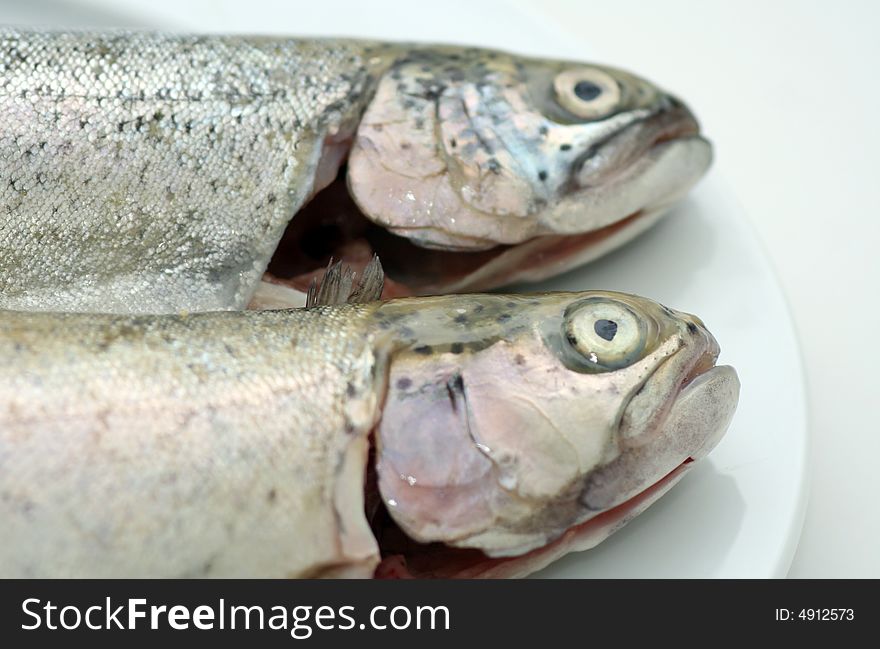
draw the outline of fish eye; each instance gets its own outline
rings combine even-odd
[[[598,69],[592,68],[580,68],[561,72],[554,78],[554,89],[557,101],[561,107],[576,116],[586,120],[598,119],[607,116],[618,106],[621,96],[621,91],[617,82],[608,74]]]
[[[565,340],[585,361],[588,367],[595,371],[608,371],[622,368],[640,359],[646,345],[647,333],[644,318],[640,317],[628,306],[618,302],[604,299],[596,299],[573,305],[575,308],[566,313],[563,323],[563,331]]]

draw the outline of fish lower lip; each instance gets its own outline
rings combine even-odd
[[[673,425],[683,429],[700,430],[701,443],[690,448],[689,456],[695,460],[705,457],[723,436],[730,422],[739,397],[739,381],[735,371],[728,365],[714,365],[704,371],[700,372],[681,389],[667,419],[667,425]]]
[[[686,120],[673,125],[669,128],[663,129],[656,135],[651,144],[651,148],[669,142],[681,139],[692,138],[698,138],[703,139],[699,127],[696,122]]]

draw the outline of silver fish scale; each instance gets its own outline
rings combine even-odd
[[[307,576],[318,567],[360,561],[369,575],[376,547],[363,516],[361,493],[368,446],[366,436],[376,418],[383,374],[374,371],[375,358],[366,322],[374,306],[354,305],[330,309],[196,314],[164,317],[0,312],[0,562],[0,576],[46,576]]]
[[[193,310],[240,308],[246,305],[289,219],[307,198],[324,136],[360,112],[369,79],[362,46],[354,42],[285,40],[259,37],[202,37],[150,34],[38,33],[6,30],[0,37],[0,182],[4,211],[0,215],[0,307],[13,309],[154,312],[174,311],[181,303]],[[172,246],[167,233],[176,232]]]

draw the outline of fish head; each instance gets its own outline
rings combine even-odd
[[[672,475],[676,480],[719,441],[728,425],[738,399],[739,382],[733,368],[715,365],[720,347],[699,319],[632,295],[599,291],[528,296],[462,296],[430,299],[417,313],[394,318],[397,300],[385,304],[388,327],[407,342],[390,355],[388,389],[376,435],[376,468],[379,490],[391,517],[410,540],[478,550],[487,557],[510,558],[540,551],[573,529],[584,530],[613,510],[618,518],[645,505],[646,494]],[[421,334],[405,339],[418,320]]]
[[[581,234],[605,228],[630,216],[668,206],[699,179],[711,163],[711,145],[700,135],[697,120],[683,103],[647,81],[623,71],[604,66],[523,58],[491,50],[417,49],[393,65],[380,79],[375,94],[360,122],[349,159],[348,182],[353,199],[368,218],[420,246],[444,250],[479,251],[502,245],[515,245],[540,236]]]
[[[597,258],[646,230],[706,172],[713,151],[689,108],[676,98],[634,74],[604,66],[526,58],[501,52],[472,48],[410,46],[377,52],[378,68],[357,120],[335,145],[325,144],[324,156],[331,162],[311,201],[292,219],[268,270],[302,290],[333,258],[360,269],[376,252],[383,261],[387,277],[385,297],[483,291],[512,283],[540,281]]]

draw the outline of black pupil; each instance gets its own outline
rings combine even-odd
[[[594,99],[602,93],[602,89],[598,85],[586,80],[580,80],[574,87],[574,92],[577,97],[583,101],[590,101]]]
[[[597,335],[608,341],[612,341],[617,332],[618,326],[616,322],[604,319],[598,319],[594,325],[594,329]]]

